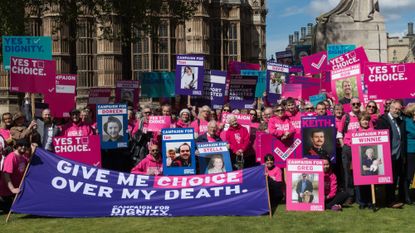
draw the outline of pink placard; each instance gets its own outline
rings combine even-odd
[[[88,105],[104,104],[108,104],[111,94],[111,89],[109,88],[93,88],[95,89],[90,89],[88,103]]]
[[[92,136],[78,137],[53,137],[53,144],[55,149],[55,153],[63,157],[79,162],[98,167],[101,167],[101,155],[100,140],[99,135],[90,135]]]
[[[282,97],[285,98],[291,97],[296,99],[300,99],[303,98],[302,93],[302,84],[283,84],[282,89]]]
[[[169,116],[150,116],[149,118],[148,127],[148,131],[153,132],[161,132],[162,129],[166,128],[170,128],[171,122],[171,117]]]
[[[48,92],[52,88],[54,88],[54,84],[56,73],[56,66],[54,60],[43,60],[37,59],[23,58],[11,57],[10,80],[10,91],[15,92],[43,93],[44,94]]]
[[[69,117],[69,112],[76,107],[76,101],[75,103],[76,93],[77,75],[73,74],[60,74],[55,76],[55,87],[51,89],[46,93],[44,94],[44,98],[45,102],[49,104],[49,107],[51,111],[52,116],[57,117]]]
[[[324,183],[323,160],[319,160],[307,159],[303,160],[297,159],[287,159],[286,188],[286,208],[290,211],[324,211],[325,207],[324,199]]]
[[[131,80],[121,80],[116,82],[115,99],[116,103],[125,103],[129,106],[133,106],[136,109],[138,105],[139,97],[139,81]]]
[[[352,145],[351,143],[353,170],[354,184],[357,185],[382,184],[388,184],[393,183],[393,178],[391,162],[390,139],[388,130],[371,130],[369,131],[363,131],[352,133]]]
[[[358,48],[343,54],[330,60],[329,59],[329,64],[330,70],[335,71],[349,66],[358,65],[360,66],[360,70],[363,70],[363,65],[369,61],[365,51],[363,47],[358,47]]]
[[[256,161],[261,164],[264,163],[264,158],[266,154],[272,154],[275,159],[275,165],[281,168],[285,168],[287,159],[291,159],[302,158],[302,142],[300,138],[296,133],[293,140],[287,141],[283,143],[274,136],[263,132],[257,132],[256,137],[255,145],[256,151]]]
[[[332,93],[337,97],[336,99],[336,103],[346,104],[350,103],[350,99],[354,97],[358,97],[363,104],[363,100],[364,102],[362,87],[362,78],[360,74],[358,75],[351,76],[345,77],[341,76],[337,77],[336,78],[332,77]]]
[[[370,62],[372,63],[367,63],[364,69],[365,83],[367,85],[368,91],[369,99],[387,99],[394,98],[392,99],[405,98],[415,98],[414,82],[415,84],[415,63],[397,64],[376,63]]]
[[[318,53],[307,56],[302,57],[302,64],[304,68],[304,73],[308,73],[314,75],[314,74],[318,74],[326,70],[327,70],[327,55],[326,51],[323,51]]]

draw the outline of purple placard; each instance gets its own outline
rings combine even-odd
[[[229,90],[229,101],[232,109],[250,109],[254,108],[255,100],[255,92],[258,76],[248,76],[234,75],[230,81]]]
[[[35,153],[28,171],[25,176],[21,190],[12,207],[12,212],[43,216],[60,217],[89,217],[150,216],[159,217],[194,216],[240,215],[246,216],[263,214],[269,212],[268,201],[264,166],[262,166],[226,173],[189,176],[151,176],[131,174],[101,169],[69,160],[38,148]]]
[[[193,106],[200,106],[207,105],[214,109],[221,109],[223,106],[225,98],[226,77],[227,73],[225,71],[211,70],[210,74],[206,74],[203,84],[203,96],[193,96],[191,100]]]
[[[139,96],[139,81],[133,80],[120,80],[116,82],[115,98],[115,102],[118,103],[124,103],[128,105],[126,106],[132,106],[135,110],[138,106]]]
[[[18,92],[41,93],[46,94],[50,90],[55,87],[54,83],[56,75],[56,66],[54,60],[45,60],[25,58],[11,57],[10,68],[10,90],[13,92]]]
[[[202,95],[204,74],[204,57],[199,55],[176,55],[176,94],[181,95]]]
[[[336,163],[336,139],[335,116],[310,116],[308,117],[302,117],[301,120],[302,131],[303,153],[303,157],[313,159],[319,159],[323,156],[329,156],[331,163]]]
[[[282,93],[282,87],[286,82],[290,67],[287,65],[269,62],[267,64],[267,77],[266,86],[267,98],[269,102],[273,103],[277,101],[280,97]]]

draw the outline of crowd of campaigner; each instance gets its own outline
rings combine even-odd
[[[390,133],[391,150],[393,173],[393,184],[385,185],[386,206],[393,208],[401,208],[404,203],[412,205],[410,185],[413,180],[415,168],[415,103],[404,106],[401,100],[388,100],[383,103],[384,112],[380,112],[376,102],[370,100],[364,107],[358,98],[350,98],[351,112],[345,112],[342,104],[334,105],[331,99],[320,102],[315,106],[309,102],[288,98],[280,101],[273,106],[266,103],[262,109],[231,109],[230,104],[225,104],[222,109],[212,109],[208,106],[187,106],[181,109],[177,109],[168,104],[164,104],[159,108],[144,106],[135,111],[131,106],[128,110],[128,118],[129,147],[102,151],[102,168],[139,174],[156,175],[163,175],[163,166],[161,150],[161,132],[148,132],[149,116],[153,115],[172,116],[171,128],[194,128],[196,142],[211,142],[224,141],[228,143],[233,169],[247,168],[258,165],[255,158],[255,136],[257,132],[270,133],[282,142],[291,140],[295,134],[301,134],[301,116],[315,116],[334,115],[336,120],[337,138],[336,150],[337,161],[334,165],[325,154],[314,148],[315,152],[324,162],[324,172],[326,209],[340,210],[343,205],[349,205],[355,202],[362,208],[372,208],[370,192],[370,186],[354,186],[351,166],[351,133],[373,129],[388,129]],[[1,114],[0,141],[1,162],[0,193],[0,204],[5,213],[9,210],[14,195],[19,192],[19,183],[34,148],[40,147],[53,152],[53,136],[85,136],[98,134],[94,111],[88,108],[71,110],[69,119],[53,119],[49,109],[43,109],[40,119],[32,119],[27,106],[21,111]],[[271,195],[274,204],[284,198],[285,185],[283,172],[275,164],[275,158],[271,153],[264,157]],[[182,145],[179,157],[171,156],[166,159],[170,166],[186,166],[189,162],[190,146]],[[252,116],[251,132],[242,126],[234,114],[248,114]],[[226,112],[226,126],[221,119]],[[394,195],[398,188],[398,197]],[[230,127],[225,132],[224,127]]]

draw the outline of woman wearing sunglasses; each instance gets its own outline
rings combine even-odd
[[[374,127],[375,125],[376,127],[376,121],[378,120],[379,116],[379,112],[378,107],[375,101],[371,100],[367,103],[366,108],[366,112],[370,114],[371,118],[370,122],[371,121]]]
[[[281,104],[277,104],[274,108],[274,117],[273,117],[269,120],[268,127],[269,133],[275,136],[279,139],[283,141],[286,140],[293,138],[292,137],[295,133],[295,129],[290,120],[285,114],[285,109]]]

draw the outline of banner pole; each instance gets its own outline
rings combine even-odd
[[[31,113],[32,117],[32,120],[36,119],[35,118],[35,112],[36,108],[35,103],[35,94],[33,93],[29,94],[31,95],[31,109],[32,115]]]
[[[11,207],[12,207],[16,200],[18,196],[21,192],[21,187],[26,177],[26,174],[31,164],[32,158],[34,154],[34,152],[33,151],[32,155],[31,155],[27,165],[24,172],[22,180],[20,181],[19,188],[19,193],[15,195],[15,196],[13,200],[12,204],[10,208],[10,210],[6,218],[6,222],[7,224],[12,213]]]
[[[376,200],[375,189],[375,185],[373,184],[371,184],[371,189],[372,199],[373,209],[374,213],[376,210],[375,206],[376,204]]]
[[[266,185],[268,200],[269,214],[269,218],[272,219],[272,211],[270,199],[270,194],[268,184],[268,175],[265,175],[266,181]],[[264,172],[266,172],[266,168],[264,165]]]

